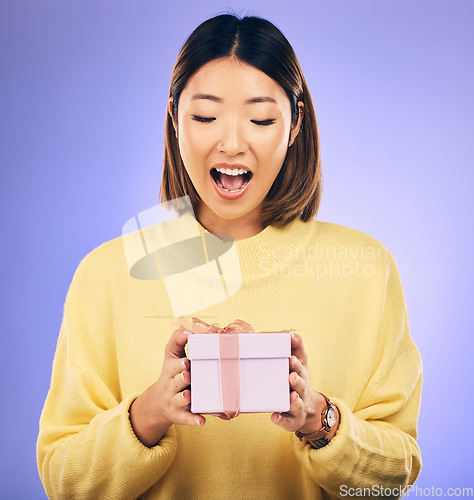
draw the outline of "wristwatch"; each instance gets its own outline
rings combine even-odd
[[[314,448],[318,449],[326,446],[330,441],[326,438],[336,424],[337,420],[337,411],[336,407],[332,401],[322,394],[326,401],[326,405],[321,414],[321,418],[322,428],[314,433],[308,434],[303,434],[298,431],[294,432],[301,442],[303,438],[306,438]]]

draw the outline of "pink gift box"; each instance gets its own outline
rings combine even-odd
[[[238,337],[238,343],[232,347],[230,356],[224,354],[220,347],[224,340],[228,342],[229,338],[219,341],[219,336],[232,335],[227,333],[221,334],[190,334],[188,340],[188,357],[191,363],[191,413],[219,413],[223,411],[223,399],[227,396],[221,390],[231,387],[231,391],[237,389],[240,393],[240,413],[261,412],[284,412],[290,409],[289,392],[289,359],[291,355],[291,345],[290,334],[285,332],[277,333],[251,333],[233,334],[234,338]],[[233,358],[230,365],[225,363],[229,361],[228,357]]]

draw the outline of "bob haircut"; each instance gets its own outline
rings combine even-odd
[[[287,153],[279,173],[262,203],[261,219],[263,227],[272,224],[281,228],[298,217],[306,222],[318,213],[322,189],[322,182],[318,128],[312,100],[299,64],[293,49],[282,33],[270,21],[252,15],[241,18],[233,14],[222,14],[205,21],[194,30],[181,49],[172,72],[169,97],[173,97],[172,117],[167,113],[165,132],[164,159],[160,199],[166,202],[184,197],[188,195],[195,213],[201,200],[188,175],[180,154],[173,122],[177,123],[179,100],[181,93],[192,76],[205,64],[219,58],[234,57],[262,71],[282,87],[289,99],[292,117],[292,128],[298,121],[298,100],[304,104],[303,127]]]

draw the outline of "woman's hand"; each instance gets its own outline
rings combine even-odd
[[[132,404],[129,411],[131,424],[135,433],[142,443],[149,447],[156,445],[171,425],[176,424],[196,426],[203,426],[206,420],[202,415],[194,414],[190,411],[191,392],[188,388],[191,380],[190,371],[190,362],[185,353],[185,346],[188,340],[188,333],[182,328],[178,328],[172,334],[166,346],[162,370],[159,379],[139,396]]]
[[[290,372],[289,377],[290,386],[292,390],[290,393],[290,411],[282,413],[273,413],[271,419],[273,423],[282,427],[289,432],[299,431],[303,434],[309,434],[321,429],[321,413],[326,405],[326,402],[323,396],[312,388],[308,374],[307,356],[300,336],[296,334],[291,334],[291,355],[289,363]]]

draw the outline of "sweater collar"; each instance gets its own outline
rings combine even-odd
[[[219,272],[217,276],[204,268],[196,269],[196,273],[211,280],[220,279],[222,275],[228,283],[240,283],[264,280],[282,274],[298,257],[298,252],[301,258],[301,249],[306,247],[314,236],[314,230],[317,223],[316,219],[304,222],[297,218],[282,228],[272,225],[267,226],[257,234],[251,237],[235,241],[225,235],[210,233],[191,213],[180,217],[183,221],[183,228],[186,234],[196,234],[197,228],[203,240],[209,262],[217,257],[219,263],[217,267]]]

